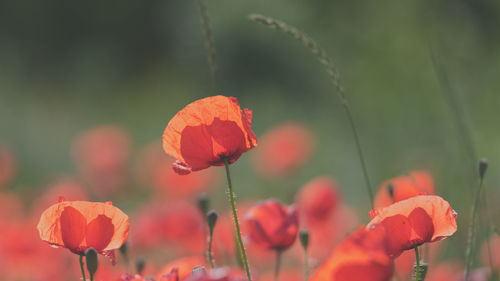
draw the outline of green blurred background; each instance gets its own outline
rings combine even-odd
[[[9,190],[26,194],[37,194],[47,180],[59,174],[72,174],[75,169],[69,154],[72,139],[82,130],[101,124],[118,124],[130,131],[136,149],[160,137],[166,124],[177,111],[193,100],[218,93],[238,97],[242,105],[254,111],[253,131],[259,136],[274,125],[291,120],[303,121],[315,132],[318,146],[310,163],[287,180],[270,182],[254,176],[247,153],[232,167],[235,186],[239,197],[262,198],[272,196],[291,202],[295,191],[312,177],[325,174],[334,176],[340,184],[346,201],[359,209],[362,220],[367,222],[369,206],[359,163],[345,113],[327,76],[313,56],[297,42],[285,35],[249,20],[248,14],[256,12],[283,20],[309,33],[333,58],[340,72],[360,135],[373,185],[412,169],[429,169],[434,175],[438,192],[449,201],[459,214],[459,232],[452,240],[465,241],[465,224],[469,216],[472,190],[478,181],[473,179],[472,162],[465,149],[445,92],[431,60],[431,47],[448,79],[471,136],[478,157],[487,157],[491,162],[486,181],[492,214],[498,214],[500,145],[500,35],[500,1],[489,0],[399,1],[303,1],[267,0],[239,1],[207,0],[217,51],[218,89],[214,92],[211,83],[197,1],[91,1],[77,2],[57,0],[0,1],[0,140],[11,148],[18,159],[18,175]]]

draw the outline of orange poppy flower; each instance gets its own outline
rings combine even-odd
[[[279,200],[273,199],[262,201],[253,206],[246,214],[245,219],[247,230],[251,241],[264,248],[278,250],[284,250],[291,246],[296,239],[298,231],[298,213],[295,206],[284,206]]]
[[[456,219],[457,213],[452,209],[447,201],[438,196],[428,195],[423,196],[418,196],[395,203],[387,207],[379,209],[375,209],[370,212],[372,219],[368,226],[379,224],[383,225],[391,235],[389,237],[389,248],[391,255],[398,256],[404,251],[427,242],[432,242],[439,241],[448,237],[455,233],[457,229]]]
[[[120,247],[126,241],[129,231],[129,217],[119,209],[110,204],[111,202],[105,203],[82,201],[63,201],[53,205],[44,211],[37,226],[41,239],[54,246],[64,247],[77,254],[82,254],[89,248],[93,248],[100,253],[106,255],[111,254],[111,251]]]
[[[247,109],[242,110],[236,98],[219,95],[198,100],[188,105],[174,116],[167,125],[163,135],[163,148],[165,153],[178,160],[173,165],[174,170],[180,174],[186,174],[213,166],[223,166],[226,158],[230,164],[234,162],[244,153],[257,146],[257,140],[251,129],[252,111]]]
[[[281,178],[286,176],[300,168],[309,160],[314,150],[315,143],[313,135],[307,127],[299,123],[286,123],[277,126],[268,131],[261,137],[259,147],[253,155],[253,166],[258,174],[266,178]]]
[[[434,194],[434,184],[432,176],[428,171],[414,171],[413,172],[390,179],[382,183],[376,195],[374,202],[375,208],[380,208],[388,206],[396,202],[420,195],[430,195]]]
[[[362,227],[348,237],[336,247],[330,256],[325,262],[314,274],[309,281],[389,281],[393,273],[393,263],[387,252],[387,235],[385,229],[379,226],[372,226],[370,227]]]

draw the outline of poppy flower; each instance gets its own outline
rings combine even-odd
[[[253,155],[253,166],[258,174],[266,178],[281,178],[286,176],[300,168],[309,160],[314,150],[315,143],[313,135],[308,128],[301,124],[290,122],[272,128],[261,137],[259,147]]]
[[[33,204],[32,213],[38,214],[42,212],[49,207],[54,204],[54,198],[62,197],[66,201],[85,201],[89,200],[90,196],[86,190],[81,184],[74,180],[69,178],[60,178],[50,184]]]
[[[438,196],[428,195],[423,196],[418,196],[395,203],[387,207],[379,209],[374,209],[369,213],[372,219],[368,226],[380,224],[386,228],[391,235],[389,237],[389,248],[391,255],[398,256],[404,251],[427,242],[432,242],[439,241],[448,237],[455,233],[457,229],[456,219],[457,213],[452,209],[447,201]]]
[[[124,184],[127,171],[127,162],[129,158],[131,143],[130,137],[126,131],[119,127],[111,125],[104,125],[89,129],[81,133],[76,137],[72,147],[72,153],[78,169],[80,173],[85,179],[96,194],[101,197],[105,197],[114,192]]]
[[[309,232],[310,239],[308,249],[309,255],[313,258],[320,260],[322,260],[328,256],[337,244],[345,238],[349,234],[356,230],[359,225],[359,219],[356,210],[344,203],[340,203],[335,208],[335,210],[329,218],[321,222],[312,224],[310,222],[306,227]],[[300,248],[300,254],[302,254],[302,249]]]
[[[16,162],[14,157],[10,151],[7,148],[0,144],[0,187],[4,186],[10,182],[14,175],[16,170]]]
[[[119,209],[110,204],[112,202],[104,203],[81,201],[63,201],[53,205],[44,211],[37,226],[41,239],[54,246],[60,247],[64,247],[76,254],[83,254],[87,249],[92,247],[99,253],[112,257],[112,250],[119,248],[126,241],[129,231],[129,217]]]
[[[170,251],[180,255],[198,253],[202,251],[205,245],[204,224],[203,218],[200,214],[199,210],[193,205],[182,202],[171,202],[167,204],[163,202],[149,204],[136,215],[133,218],[133,223],[136,227],[132,230],[131,239],[134,243],[135,247],[150,249],[156,248],[162,244],[170,249]]]
[[[393,264],[392,260],[388,254],[388,244],[386,230],[380,226],[371,226],[369,227],[362,227],[349,236],[336,247],[324,263],[313,275],[309,281],[389,281],[393,273]]]
[[[176,160],[162,152],[162,147],[160,140],[151,143],[141,150],[137,167],[138,177],[142,185],[154,188],[155,193],[165,198],[169,197],[184,198],[207,190],[215,186],[218,181],[219,175],[218,170],[207,169],[187,175],[180,175],[172,169],[172,163]]]
[[[246,281],[247,279],[245,272],[225,267],[216,268],[209,270],[202,270],[194,273],[190,276],[185,279],[187,281]]]
[[[262,201],[253,206],[246,214],[244,218],[250,240],[263,248],[277,250],[281,251],[286,249],[292,245],[296,239],[298,231],[298,213],[295,206],[284,206],[279,200],[273,199]]]
[[[156,276],[157,276],[156,280],[162,280],[162,277],[166,276],[172,272],[172,270],[177,269],[178,281],[182,281],[189,277],[193,268],[197,266],[202,266],[205,264],[205,260],[203,256],[192,256],[190,257],[186,257],[175,260],[162,267],[159,272]]]
[[[432,176],[428,171],[414,171],[404,175],[402,175],[392,179],[390,179],[382,183],[378,191],[374,200],[374,204],[375,208],[379,208],[388,206],[396,202],[420,195],[434,195],[434,184]]]
[[[500,238],[498,235],[490,236],[489,241],[488,241],[484,241],[480,252],[481,261],[484,266],[488,266],[491,264],[489,263],[490,257],[489,259],[488,242],[489,242],[489,246],[491,247],[491,256],[493,265],[496,269],[500,271]]]
[[[339,200],[339,194],[336,182],[332,179],[328,177],[317,177],[305,185],[300,191],[296,197],[296,201],[299,209],[308,224],[313,224],[322,222],[329,218],[329,217],[335,209]]]
[[[251,129],[252,111],[247,109],[242,110],[236,98],[218,95],[201,99],[191,103],[181,110],[171,119],[163,133],[163,148],[165,153],[178,160],[173,165],[174,170],[180,174],[187,174],[191,172],[205,169],[211,166],[223,166],[226,160],[230,163],[234,162],[244,153],[257,146],[257,140]]]

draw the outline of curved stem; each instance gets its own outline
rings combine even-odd
[[[235,223],[237,240],[240,251],[240,256],[241,254],[243,264],[247,275],[248,281],[252,281],[245,249],[243,243],[241,235],[240,227],[235,205],[234,194],[230,175],[228,159],[224,159],[225,166],[228,185],[228,189],[233,216]]]
[[[309,35],[282,21],[278,20],[258,14],[252,14],[248,17],[252,20],[272,28],[288,34],[300,42],[314,54],[329,76],[332,83],[336,89],[336,92],[340,101],[346,112],[353,135],[357,152],[360,162],[367,190],[372,208],[373,208],[373,204],[374,198],[364,156],[362,150],[360,140],[344,88],[340,82],[340,76],[333,63],[326,53]]]
[[[212,83],[215,91],[217,90],[216,79],[216,72],[217,68],[215,60],[216,53],[214,40],[213,38],[209,15],[208,16],[208,11],[206,5],[205,0],[198,0],[198,3],[201,15],[201,19],[203,26],[203,31],[205,38],[205,43],[208,53],[207,55],[212,79]]]
[[[276,250],[276,262],[274,274],[274,281],[278,281],[279,274],[281,263],[281,258],[282,250],[278,250],[280,249]]]
[[[83,255],[80,255],[79,261],[82,274],[83,281],[86,281],[85,270],[84,271]]]

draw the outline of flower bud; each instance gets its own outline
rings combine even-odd
[[[485,158],[483,158],[479,160],[479,173],[480,179],[483,179],[488,167],[488,160]]]
[[[301,244],[304,249],[306,249],[308,248],[309,240],[309,234],[308,230],[304,229],[301,229],[299,233],[299,239]]]
[[[212,210],[208,212],[206,216],[208,225],[209,227],[210,233],[212,233],[216,223],[218,216],[217,212],[214,210]]]
[[[86,262],[86,266],[88,271],[91,276],[94,276],[97,270],[98,266],[98,261],[97,252],[94,248],[90,248],[85,252]]]

